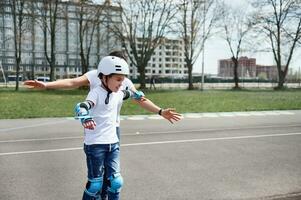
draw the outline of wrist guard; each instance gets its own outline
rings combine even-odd
[[[133,92],[132,90],[131,98],[135,99],[136,100],[141,100],[141,98],[145,96],[143,92],[141,91],[137,91]]]
[[[91,104],[88,102],[81,102],[83,103],[78,103],[75,107],[76,120],[77,119],[78,119],[83,123],[89,120],[92,120],[92,118],[89,114],[89,109],[91,109]]]

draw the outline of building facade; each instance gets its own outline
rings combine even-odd
[[[76,77],[81,75],[82,71],[80,53],[79,28],[79,22],[80,4],[73,0],[71,1],[60,1],[58,5],[57,25],[56,26],[55,55],[56,59],[55,64],[55,79],[70,77]],[[45,38],[42,27],[41,20],[43,2],[38,0],[36,1],[26,1],[24,8],[24,15],[25,29],[22,36],[22,46],[20,74],[24,79],[31,79],[40,76],[49,76],[50,69],[45,54],[44,42]],[[121,42],[109,32],[109,27],[112,23],[120,23],[120,8],[112,5],[98,5],[90,3],[85,6],[84,21],[89,19],[87,14],[97,7],[107,11],[102,13],[98,19],[100,23],[97,24],[93,34],[89,60],[89,69],[96,68],[100,58],[107,54],[112,50],[121,48]],[[15,60],[14,36],[13,31],[13,18],[10,6],[8,0],[2,0],[0,8],[0,63],[4,72],[6,77],[12,76],[16,73]],[[91,29],[88,28],[83,43],[86,49],[88,45],[91,37]],[[48,49],[48,54],[50,54],[50,34],[48,33],[46,38]],[[108,19],[110,17],[110,24]]]
[[[246,78],[257,78],[269,80],[277,80],[277,67],[274,65],[269,66],[259,65],[256,64],[256,58],[240,57],[238,60],[238,67],[237,71],[238,73],[238,77],[245,79]],[[220,61],[219,59],[218,71],[218,75],[219,77],[228,78],[233,78],[234,76],[234,64],[232,60],[230,59],[221,59]]]
[[[175,39],[163,38],[159,46],[155,50],[151,58],[146,67],[145,75],[149,78],[153,76],[158,77],[167,77],[182,78],[188,75],[188,70],[186,66],[184,52],[184,44],[183,40],[179,39]],[[139,75],[138,69],[132,64],[130,64],[130,73],[133,78],[137,78]],[[138,52],[142,50],[142,46],[141,45],[142,41],[137,38],[137,48]]]
[[[274,80],[278,80],[278,73],[277,66],[273,65],[256,65],[256,76],[260,79]]]
[[[57,24],[56,26],[55,55],[56,59],[55,64],[55,79],[70,78],[77,77],[82,75],[82,70],[80,52],[79,24],[81,8],[78,0],[60,0],[58,6]],[[50,68],[45,55],[45,45],[44,41],[47,41],[46,45],[48,46],[47,53],[50,54],[50,34],[45,38],[41,21],[43,1],[39,0],[34,1],[28,0],[24,8],[25,22],[25,30],[22,37],[22,53],[20,69],[20,75],[23,80],[28,79],[33,79],[39,77],[49,77]],[[104,4],[100,5],[89,1],[84,10],[84,20],[92,20],[88,17],[94,15],[96,6],[104,10],[98,20],[99,22],[94,31],[89,59],[89,69],[95,69],[100,59],[111,51],[118,49],[122,49],[121,41],[110,30],[110,26],[120,25],[121,21],[120,16],[121,9],[117,6],[112,5],[110,0],[106,0]],[[154,76],[167,77],[182,77],[187,76],[188,70],[186,67],[184,55],[184,42],[179,39],[173,39],[163,38],[161,44],[157,47],[146,68],[146,77]],[[2,0],[0,4],[0,66],[4,72],[6,77],[13,76],[16,74],[13,23],[13,18],[10,5],[8,0]],[[139,77],[139,73],[136,67],[130,63],[130,76],[135,78]],[[84,48],[87,49],[90,40],[92,28],[88,29],[84,41]],[[137,48],[141,51],[140,44],[138,39]]]

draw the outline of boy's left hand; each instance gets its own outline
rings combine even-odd
[[[177,111],[173,108],[166,108],[168,109],[163,109],[161,113],[162,118],[163,117],[172,123],[176,121],[180,121],[178,120],[182,119],[182,115],[174,111]]]

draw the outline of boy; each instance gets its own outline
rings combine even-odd
[[[88,181],[83,196],[83,200],[100,199],[101,188],[102,190],[104,167],[106,171],[106,178],[109,182],[108,197],[109,200],[118,200],[120,190],[123,184],[123,180],[120,174],[119,149],[119,140],[116,132],[118,109],[123,100],[128,98],[131,96],[139,100],[142,96],[126,90],[123,91],[119,90],[125,77],[128,73],[129,70],[126,61],[118,57],[110,56],[106,56],[100,61],[97,72],[98,76],[101,80],[101,84],[91,90],[88,95],[85,102],[77,104],[76,109],[76,113],[81,120],[84,127],[85,136],[84,141],[84,150],[86,155],[88,174]]]
[[[53,89],[72,88],[76,88],[82,86],[90,86],[90,90],[102,84],[98,76],[97,70],[92,70],[79,77],[71,79],[65,79],[52,82],[48,82],[46,83],[34,80],[29,80],[24,82],[23,84],[33,88],[46,89]],[[162,109],[147,98],[143,97],[143,100],[132,99],[139,105],[143,108],[151,112],[160,114],[164,118],[171,122],[180,120],[181,116],[179,113],[175,112],[175,110],[170,108]],[[133,84],[129,79],[125,77],[119,90],[130,90],[135,92],[136,89]],[[119,139],[120,130],[119,125],[120,127],[120,111],[122,104],[121,102],[118,107],[117,121],[116,128],[116,132]],[[113,56],[118,57],[126,61],[126,57],[122,51],[114,51],[109,54],[109,56]],[[103,200],[105,200],[107,196],[106,187],[107,189],[107,182],[105,179],[103,182],[103,188],[101,196]]]
[[[90,90],[101,83],[97,75],[97,70],[92,70],[82,75],[82,76],[70,79],[64,79],[45,83],[40,81],[32,80],[28,80],[23,83],[30,88],[45,89],[58,89],[77,88],[83,86],[90,86]],[[163,109],[155,104],[150,100],[144,97],[143,101],[138,101],[134,99],[135,104],[136,103],[144,109],[148,111],[153,113],[157,113],[167,120],[172,123],[181,120],[181,115],[174,110],[176,109],[169,108]],[[125,78],[122,84],[122,89],[136,91],[136,89],[131,80],[125,77]],[[122,51],[113,51],[108,55],[118,57],[123,59],[126,61],[126,57]],[[118,110],[120,111],[121,106]]]

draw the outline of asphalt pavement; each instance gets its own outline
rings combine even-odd
[[[301,199],[301,111],[267,111],[263,112],[205,113],[184,114],[184,119],[177,123],[173,124],[157,116],[124,116],[121,125],[121,172],[125,182],[121,195],[121,199],[126,200],[272,200],[294,200]],[[45,118],[37,119],[0,120],[0,200],[35,200],[80,199],[86,182],[86,173],[85,156],[82,149],[83,130],[79,122],[70,118]]]

